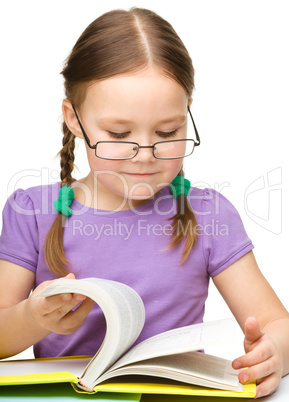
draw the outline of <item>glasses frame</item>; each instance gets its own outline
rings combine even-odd
[[[95,156],[101,159],[110,160],[126,160],[133,159],[138,153],[140,148],[151,148],[153,155],[156,159],[165,160],[181,159],[188,156],[192,154],[195,147],[200,145],[200,139],[193,117],[190,110],[189,105],[187,108],[191,118],[195,132],[196,140],[190,139],[183,139],[164,141],[160,141],[148,146],[142,146],[135,142],[125,141],[98,141],[95,145],[91,145],[89,138],[84,129],[81,123],[75,108],[72,103],[72,107],[83,135],[88,146],[90,148],[95,150]],[[179,142],[182,141],[194,141],[194,146],[192,151],[187,155],[179,157],[167,158],[162,158],[155,156],[155,147],[158,144],[170,142]],[[136,151],[134,155],[130,157],[126,158],[105,158],[97,155],[97,145],[103,143],[121,143],[132,144],[136,146]]]

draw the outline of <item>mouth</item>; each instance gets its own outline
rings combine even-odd
[[[142,178],[149,177],[153,176],[155,173],[133,173],[123,172],[126,174],[130,176],[138,177]]]

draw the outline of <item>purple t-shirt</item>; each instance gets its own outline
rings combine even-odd
[[[246,233],[238,212],[226,198],[215,190],[192,188],[187,197],[193,207],[198,223],[198,239],[195,247],[184,264],[179,266],[183,247],[179,246],[171,250],[167,250],[171,234],[169,229],[172,222],[167,220],[176,212],[176,200],[170,195],[170,186],[163,188],[155,198],[144,205],[135,209],[114,212],[92,209],[81,204],[74,199],[71,205],[73,215],[66,219],[66,225],[64,229],[64,247],[67,258],[71,263],[70,271],[76,273],[78,278],[96,277],[119,281],[128,285],[135,289],[143,299],[146,312],[146,320],[144,328],[137,342],[169,329],[202,322],[210,277],[215,276],[253,248],[252,244]],[[60,183],[51,185],[33,187],[26,190],[16,190],[8,199],[3,211],[3,226],[0,241],[0,259],[8,260],[35,272],[35,287],[44,281],[56,279],[45,264],[43,253],[44,240],[57,214],[53,206],[53,201],[57,199]],[[104,317],[98,306],[94,306],[86,321],[74,334],[68,335],[51,334],[34,346],[35,357],[45,357],[71,355],[94,355],[103,341],[106,329]],[[179,230],[187,230],[180,226]]]

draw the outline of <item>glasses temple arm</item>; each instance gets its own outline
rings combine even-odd
[[[92,146],[90,143],[90,141],[80,121],[77,113],[75,108],[73,104],[72,103],[72,107],[76,117],[79,125],[83,134],[84,137],[86,141],[88,146],[92,149],[95,149],[96,147],[96,145]]]
[[[201,142],[200,143],[200,139],[197,128],[196,127],[193,117],[190,110],[189,105],[188,107],[188,111],[190,115],[194,128],[196,136],[197,142],[195,142],[195,146],[199,146]]]

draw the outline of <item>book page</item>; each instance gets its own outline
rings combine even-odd
[[[234,320],[230,318],[231,319],[220,320],[183,327],[175,329],[159,334],[144,341],[134,347],[112,366],[110,370],[129,364],[140,361],[161,356],[176,354],[203,349],[209,346],[230,342],[234,339],[235,331]]]
[[[86,368],[83,379],[85,375],[85,384],[88,388],[92,388],[92,381],[96,378],[116,361],[135,341],[139,335],[143,327],[145,319],[145,311],[143,303],[139,295],[130,287],[121,283],[109,280],[90,278],[75,280],[67,279],[63,278],[51,284],[38,293],[35,297],[46,297],[63,293],[77,293],[85,295],[95,301],[103,311],[107,325],[106,335],[102,345],[98,352]]]
[[[148,375],[157,377],[161,377],[188,383],[189,384],[227,390],[242,391],[243,387],[238,380],[238,375],[239,371],[234,370],[231,366],[231,361],[199,352],[189,352],[187,353],[159,357],[132,364],[115,370],[105,374],[99,378],[98,383],[108,379],[123,375]]]
[[[89,362],[90,362],[91,358],[62,358],[50,359],[45,359],[17,360],[9,360],[0,362],[0,385],[1,383],[1,376],[12,376],[29,375],[42,374],[67,371],[73,374],[78,377],[82,375],[83,371]]]

